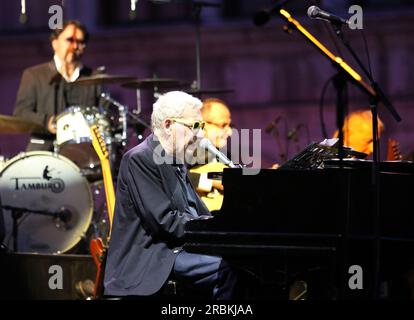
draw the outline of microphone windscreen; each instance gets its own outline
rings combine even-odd
[[[307,11],[307,15],[311,18],[313,18],[317,16],[317,15],[320,10],[317,6],[310,6]]]
[[[212,145],[209,139],[208,138],[205,138],[201,139],[199,143],[200,147],[205,148],[203,149],[207,149]]]

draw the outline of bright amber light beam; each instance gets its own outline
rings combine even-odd
[[[363,78],[346,63],[344,62],[342,58],[336,56],[332,53],[321,43],[310,33],[296,20],[292,18],[290,14],[285,10],[281,8],[280,13],[291,23],[304,35],[314,44],[329,57],[329,58],[337,63],[344,69],[356,80],[360,82]]]

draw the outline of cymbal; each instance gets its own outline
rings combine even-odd
[[[184,89],[183,91],[187,93],[196,95],[198,94],[202,95],[203,94],[217,94],[230,93],[235,91],[232,89],[228,89],[210,88],[209,89],[203,88],[190,88],[188,89]]]
[[[31,133],[40,133],[44,131],[43,126],[37,124],[18,117],[11,116],[5,115],[0,115],[0,133],[7,134]]]
[[[101,74],[97,74],[95,75],[84,77],[82,77],[75,81],[70,84],[77,85],[101,85],[110,84],[123,83],[132,81],[136,79],[136,77],[128,76],[117,75]]]
[[[156,88],[158,89],[163,88],[167,88],[183,86],[188,85],[188,83],[176,79],[166,78],[159,78],[153,77],[155,78],[139,79],[133,81],[127,82],[121,85],[123,87],[133,89],[152,89]]]

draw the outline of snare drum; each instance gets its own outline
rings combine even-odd
[[[110,125],[105,115],[99,112],[99,109],[95,107],[90,107],[82,108],[79,106],[72,106],[59,115],[58,116],[56,122],[57,126],[56,139],[57,149],[58,153],[70,159],[79,167],[84,170],[89,170],[99,166],[99,159],[92,145],[92,138],[90,132],[90,127],[93,125],[98,125],[102,135],[105,140],[110,140]]]
[[[24,208],[38,213],[24,211],[17,216],[17,252],[56,253],[63,253],[73,249],[84,236],[91,222],[93,213],[93,203],[91,191],[88,182],[75,164],[63,156],[44,151],[34,151],[23,153],[9,160],[1,171],[0,176],[0,192],[2,205],[17,208]],[[11,249],[14,247],[13,220],[13,213],[10,209],[3,209],[3,216],[5,224],[5,233],[4,244]]]

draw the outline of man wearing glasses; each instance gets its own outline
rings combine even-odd
[[[53,60],[48,62],[25,69],[23,73],[17,95],[14,111],[14,115],[36,123],[44,127],[44,133],[33,135],[26,150],[52,150],[54,136],[56,132],[55,120],[57,115],[66,108],[72,106],[98,106],[100,87],[95,85],[87,86],[74,86],[69,84],[81,77],[92,75],[92,70],[82,65],[81,61],[89,36],[86,26],[77,21],[71,20],[65,22],[61,29],[54,29],[50,37],[51,43],[54,53]]]
[[[210,172],[222,172],[226,166],[218,161],[210,155],[209,157],[203,157],[199,159],[197,164],[190,169],[190,176],[191,180],[196,187],[197,192],[209,210],[212,211],[218,210],[221,208],[223,201],[223,186],[221,181],[208,179],[206,175]],[[217,149],[225,148],[228,138],[232,135],[231,120],[231,114],[229,108],[223,100],[216,98],[209,98],[203,101],[202,116],[205,123],[205,137],[208,138]]]
[[[121,163],[118,178],[114,219],[106,266],[104,282],[106,296],[149,296],[161,292],[168,279],[173,278],[190,287],[205,292],[211,299],[226,300],[234,298],[236,275],[220,257],[188,253],[182,250],[185,223],[194,219],[207,219],[212,216],[195,191],[188,178],[186,167],[186,155],[195,150],[198,140],[203,137],[203,123],[200,109],[202,105],[200,100],[186,93],[179,91],[171,91],[159,97],[153,107],[151,119],[153,132],[141,143],[124,154]]]

